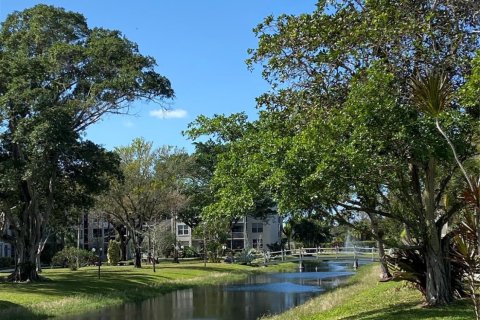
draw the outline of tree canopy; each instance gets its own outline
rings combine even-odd
[[[120,169],[124,178],[120,181],[113,178],[110,190],[101,196],[97,208],[108,215],[108,219],[116,225],[124,226],[128,233],[127,241],[131,239],[135,252],[135,267],[141,267],[141,247],[149,225],[153,225],[165,219],[173,217],[186,206],[188,200],[181,188],[181,183],[185,176],[185,172],[189,157],[185,152],[171,147],[165,147],[154,149],[152,143],[138,137],[128,146],[115,148],[115,153],[120,157]],[[127,235],[121,235],[119,240],[124,241]]]
[[[448,303],[453,297],[448,271],[448,237],[441,237],[441,228],[465,206],[455,185],[461,173],[448,142],[437,129],[440,124],[463,163],[479,154],[474,145],[478,138],[477,56],[479,47],[479,4],[471,1],[346,1],[319,1],[316,10],[310,14],[269,16],[254,29],[259,40],[258,47],[250,51],[249,67],[261,64],[264,78],[272,85],[272,90],[257,98],[260,111],[259,120],[247,125],[240,139],[231,143],[227,152],[220,158],[213,180],[218,183],[218,204],[210,209],[219,214],[225,213],[222,201],[230,205],[229,212],[241,211],[251,206],[255,194],[267,193],[274,199],[282,213],[309,212],[348,219],[360,213],[368,215],[374,225],[381,218],[393,219],[403,224],[424,254],[427,267],[426,298],[431,305]],[[412,83],[436,72],[444,74],[450,86],[445,108],[434,118],[419,107]],[[441,92],[428,98],[442,100]]]
[[[169,80],[156,72],[154,59],[140,54],[135,43],[128,40],[118,31],[88,27],[84,17],[80,14],[45,5],[38,5],[32,8],[10,14],[3,23],[0,30],[0,133],[1,207],[13,229],[17,254],[17,268],[15,275],[16,280],[37,279],[33,265],[41,239],[53,213],[65,214],[72,205],[91,206],[92,193],[97,193],[109,186],[104,174],[115,172],[118,161],[115,155],[82,137],[84,130],[107,113],[121,113],[127,111],[130,103],[138,99],[154,101],[174,97]]]

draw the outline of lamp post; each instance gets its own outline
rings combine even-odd
[[[98,261],[98,277],[100,280],[100,274],[101,260],[101,256],[103,249],[104,248],[99,248],[98,253],[99,260]],[[96,249],[94,248],[92,248],[92,252],[95,253],[96,251]]]

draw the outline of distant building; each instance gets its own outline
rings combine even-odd
[[[262,219],[255,218],[248,216],[240,219],[232,225],[230,235],[225,245],[232,250],[241,250],[245,248],[266,249],[268,244],[280,243],[281,239],[281,234],[282,222],[280,217],[275,214]],[[108,247],[108,242],[115,239],[115,230],[111,224],[107,222],[103,215],[94,213],[84,214],[80,224],[77,228],[80,248],[89,250],[102,248],[104,258]],[[173,232],[175,229],[175,236],[179,247],[195,247],[199,248],[203,246],[203,239],[195,239],[192,235],[192,228],[181,221],[172,218],[164,220],[160,223],[166,232]],[[132,248],[127,247],[127,258],[131,258],[133,253]],[[149,244],[144,244],[150,248]]]
[[[0,238],[0,257],[11,257],[13,258],[15,256],[14,247],[11,243],[5,241]],[[7,239],[12,237],[12,232],[9,227],[8,223],[4,226],[3,235]]]
[[[110,240],[115,240],[115,230],[111,224],[107,220],[106,222],[106,217],[101,214],[94,213],[84,214],[80,224],[77,228],[78,235],[80,248],[88,250],[92,250],[93,247],[95,250],[102,249],[105,255],[108,248],[108,244]]]
[[[184,223],[180,221],[176,221],[176,223],[174,223],[174,218],[170,220],[177,226],[171,226],[173,227],[171,228],[176,227],[176,236],[177,242],[179,246],[187,246],[192,247],[192,246],[195,241],[192,236],[192,230],[189,226]]]
[[[14,257],[14,249],[12,245],[11,244],[0,240],[0,257]]]
[[[232,225],[231,232],[226,244],[231,250],[241,250],[245,248],[267,249],[267,244],[279,243],[281,240],[281,218],[277,215],[271,215],[264,219],[258,219],[250,217],[244,217]],[[170,219],[170,230],[176,230],[176,236],[179,246],[202,246],[202,239],[194,239],[192,236],[192,229],[181,221],[174,221],[174,219]]]
[[[267,245],[277,243],[281,241],[281,228],[282,226],[281,219],[277,214],[271,215],[264,219],[258,219],[247,216],[238,221],[232,225],[231,234],[228,241],[231,250],[240,250],[246,248],[267,249]]]

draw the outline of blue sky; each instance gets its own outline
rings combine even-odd
[[[310,0],[209,0],[199,1],[189,0],[165,1],[157,0],[115,1],[111,0],[89,1],[85,0],[43,1],[0,0],[0,21],[13,11],[20,10],[42,3],[62,7],[68,10],[81,13],[86,17],[90,27],[101,27],[120,30],[128,39],[137,43],[142,54],[154,57],[158,63],[157,71],[170,79],[177,98],[168,103],[171,112],[163,113],[159,111],[159,106],[154,104],[136,103],[133,109],[133,115],[123,116],[114,115],[108,116],[87,130],[87,138],[110,149],[116,146],[127,145],[136,137],[143,137],[148,141],[153,141],[155,146],[168,145],[183,147],[190,151],[194,151],[190,141],[180,134],[200,113],[209,116],[245,111],[251,117],[256,118],[255,98],[269,89],[268,84],[260,77],[260,67],[250,73],[244,62],[247,57],[247,48],[256,48],[257,40],[251,30],[266,16],[272,14],[296,14],[314,11],[316,1]]]

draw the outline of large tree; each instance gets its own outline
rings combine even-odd
[[[382,239],[377,225],[380,217],[394,219],[404,225],[424,255],[427,268],[426,294],[427,302],[432,305],[449,303],[453,296],[449,276],[448,237],[442,237],[441,231],[446,222],[458,213],[463,204],[451,183],[460,173],[449,143],[453,145],[461,162],[475,156],[473,143],[478,125],[478,114],[454,94],[449,102],[449,107],[436,121],[420,109],[412,91],[411,78],[439,69],[451,80],[452,92],[461,92],[472,70],[472,59],[479,47],[480,3],[473,1],[374,1],[347,0],[343,1],[320,1],[312,14],[269,16],[255,30],[259,40],[258,48],[251,50],[250,67],[261,62],[264,77],[272,86],[272,90],[258,98],[258,105],[264,108],[259,118],[240,139],[231,145],[218,164],[213,180],[217,183],[219,200],[213,211],[220,212],[222,203],[231,204],[229,211],[250,206],[254,195],[265,191],[273,196],[282,212],[290,213],[307,210],[347,218],[359,213],[369,215],[377,239]],[[448,143],[437,130],[437,120],[450,139]],[[466,87],[470,92],[478,92],[473,84]]]
[[[30,9],[10,14],[3,23],[0,30],[0,130],[1,210],[6,216],[14,233],[17,262],[14,275],[16,280],[35,280],[38,276],[34,268],[35,256],[52,213],[65,206],[71,200],[68,194],[72,192],[87,199],[92,192],[98,192],[107,185],[103,177],[114,165],[115,157],[97,145],[84,139],[82,135],[86,128],[97,121],[106,113],[122,113],[136,99],[156,100],[174,96],[169,81],[154,70],[155,62],[152,58],[141,55],[136,45],[122,36],[120,32],[98,28],[90,29],[82,15],[46,5],[39,5]]]
[[[442,70],[452,82],[453,92],[463,86],[471,69],[471,60],[478,49],[479,3],[470,1],[320,1],[311,15],[268,17],[255,30],[259,38],[259,47],[252,51],[250,63],[262,62],[266,79],[277,89],[261,97],[258,101],[272,113],[277,113],[293,131],[292,146],[286,154],[291,167],[301,167],[304,173],[299,177],[297,172],[284,167],[283,183],[294,180],[302,189],[304,203],[313,198],[316,205],[353,212],[357,211],[382,215],[403,222],[415,235],[424,253],[427,267],[427,302],[432,305],[448,303],[452,300],[447,254],[448,238],[442,239],[440,231],[446,222],[457,213],[462,204],[458,200],[445,207],[442,200],[449,191],[450,181],[458,171],[448,145],[435,128],[435,122],[417,109],[416,99],[412,99],[411,78],[435,70]],[[451,102],[452,109],[440,120],[463,161],[471,156],[473,151],[471,143],[476,119],[454,98]]]

